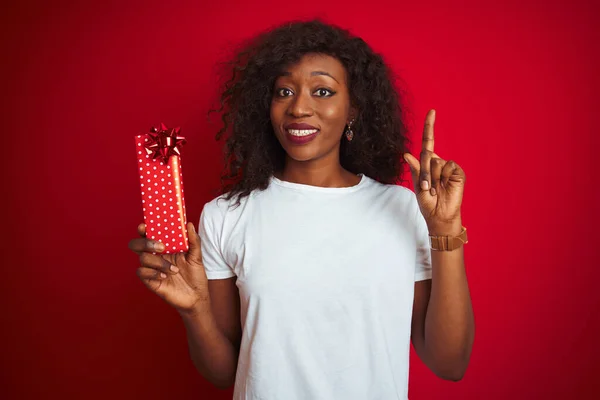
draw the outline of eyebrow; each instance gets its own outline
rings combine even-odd
[[[339,83],[339,81],[330,74],[328,72],[322,71],[313,71],[312,73],[311,71],[311,76],[327,76],[333,79],[337,82]],[[290,72],[286,71],[285,71],[281,73],[281,76],[290,76],[291,74]]]

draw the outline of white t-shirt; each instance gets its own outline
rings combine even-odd
[[[382,184],[362,174],[360,183],[352,187],[326,188],[288,182],[272,177],[266,191],[256,190],[242,200],[240,207],[228,209],[231,202],[219,197],[206,204],[201,215],[199,232],[202,244],[203,259],[208,279],[222,279],[236,276],[241,302],[241,321],[243,332],[234,391],[234,400],[386,400],[407,399],[411,324],[415,281],[431,279],[431,259],[426,222],[419,210],[414,192],[401,186]]]

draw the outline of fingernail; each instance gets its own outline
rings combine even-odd
[[[429,189],[429,185],[428,181],[424,180],[423,182],[422,180],[421,186],[422,190],[427,190]]]
[[[154,249],[157,251],[163,251],[164,249],[164,245],[160,243],[156,243],[155,241],[154,245]]]
[[[431,195],[434,196],[436,195],[436,190],[435,188],[431,188]]]
[[[179,270],[179,268],[173,265],[170,266],[171,271],[174,271],[172,272],[177,273]]]
[[[166,278],[168,276],[166,274],[162,273],[159,275],[163,278]]]

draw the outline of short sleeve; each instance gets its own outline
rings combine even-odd
[[[416,205],[415,221],[417,245],[416,252],[415,282],[430,279],[432,278],[431,249],[429,239],[429,231],[425,219],[421,213],[415,195],[414,202]]]
[[[219,212],[218,208],[213,203],[207,203],[204,207],[200,217],[199,226],[199,234],[201,242],[202,258],[206,273],[208,279],[224,279],[233,277],[236,275],[224,259],[220,246],[221,239],[219,234],[222,230],[216,226],[215,219]]]

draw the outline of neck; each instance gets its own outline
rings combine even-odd
[[[347,187],[356,185],[360,181],[360,177],[344,169],[339,162],[339,156],[334,161],[336,162],[326,162],[327,160],[298,161],[287,157],[284,169],[275,173],[275,177],[284,181],[295,183],[321,187]]]

